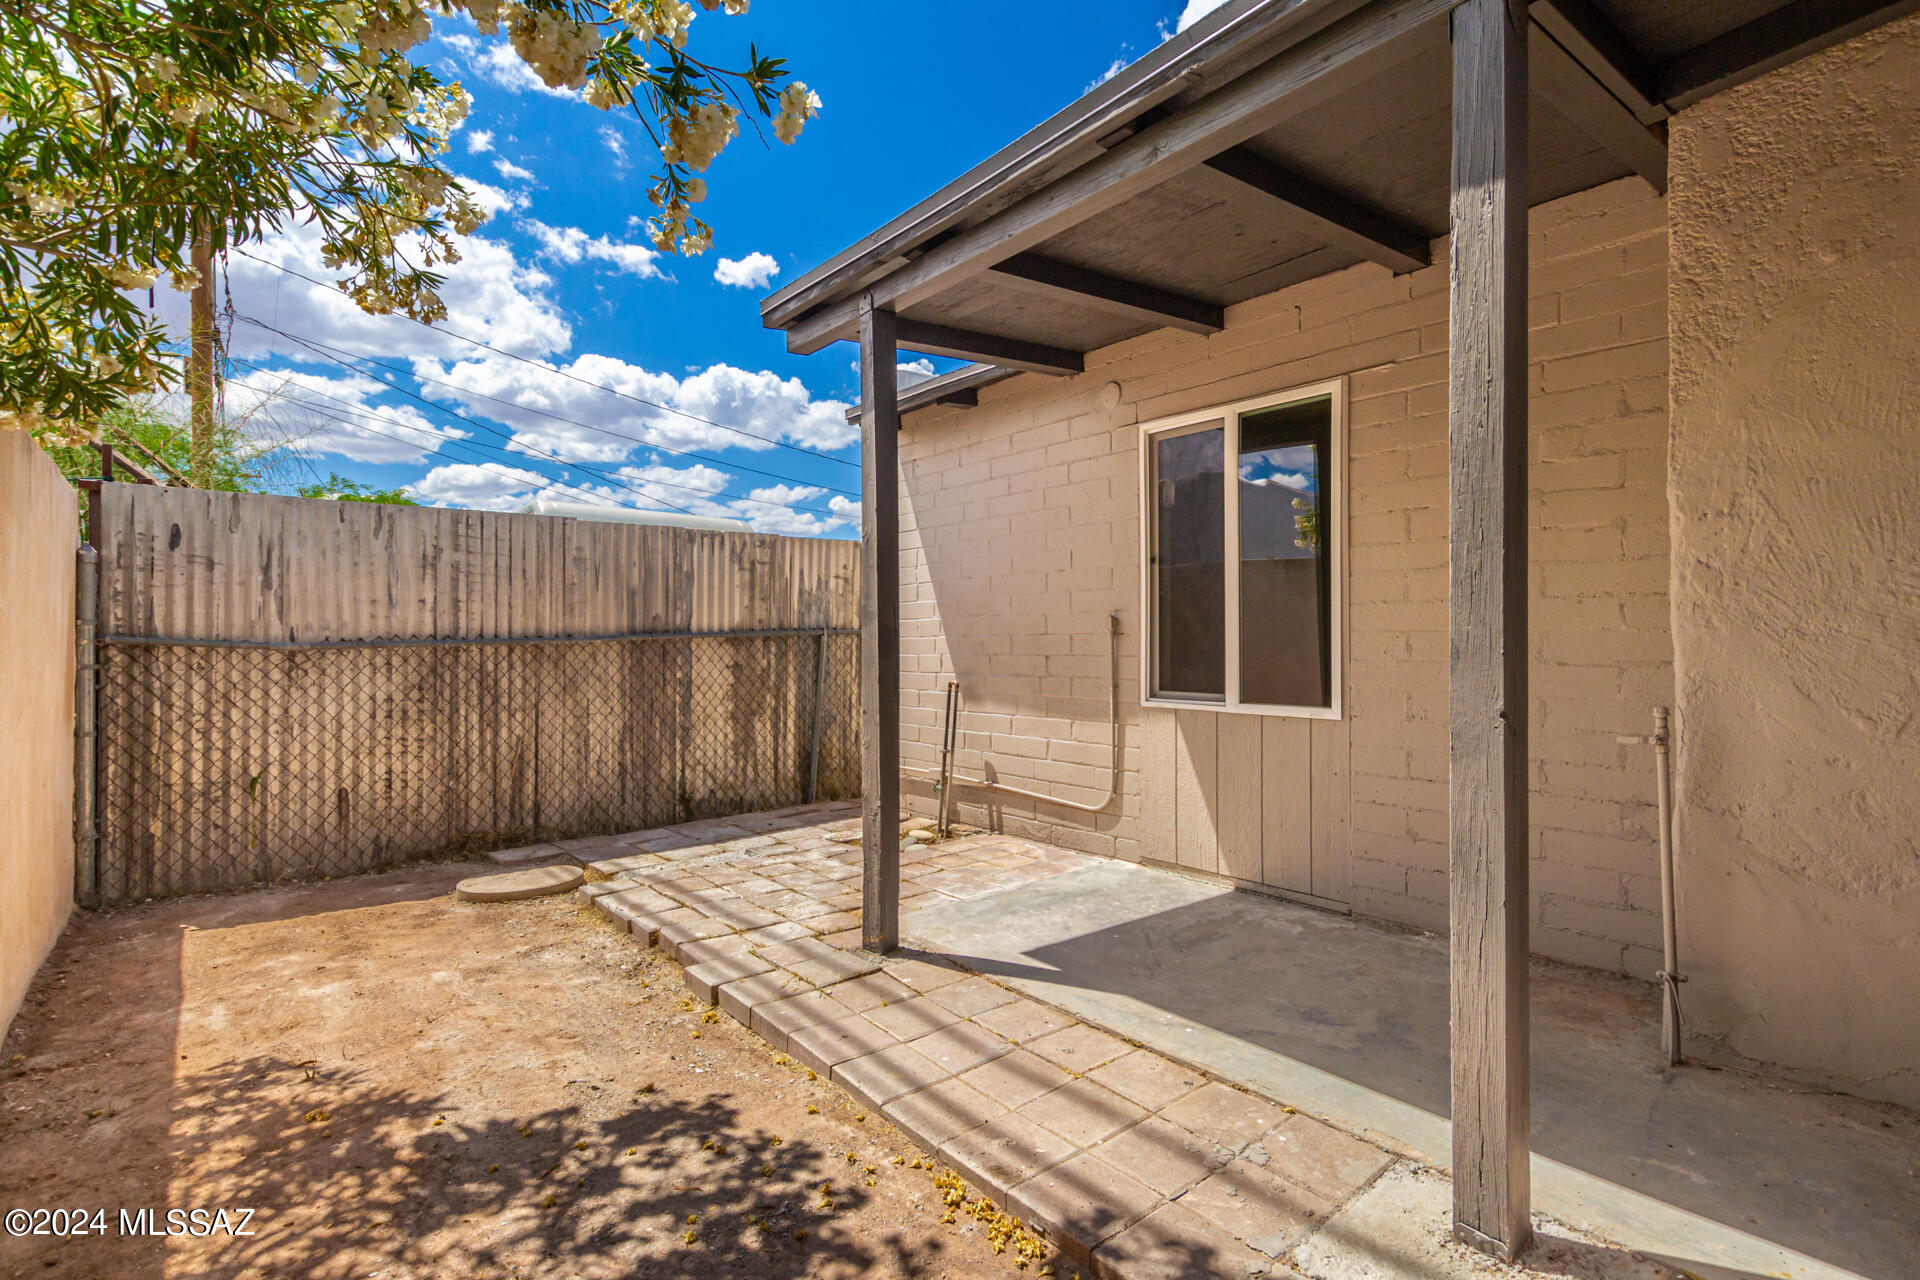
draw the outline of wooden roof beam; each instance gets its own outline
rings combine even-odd
[[[1017,370],[1055,375],[1077,374],[1084,371],[1084,355],[1080,353],[1035,342],[966,330],[946,325],[900,317],[897,322],[897,342],[901,348],[952,358],[971,360]]]
[[[1203,334],[1217,332],[1224,327],[1223,308],[1206,302],[1029,252],[1016,255],[991,267],[994,284],[1143,322]]]
[[[1658,72],[1589,0],[1533,0],[1529,7],[1530,18],[1643,124],[1654,125],[1670,115],[1660,96]]]
[[[1920,10],[1920,0],[1797,0],[1674,58],[1659,69],[1659,94],[1667,106],[1675,111],[1761,74],[1842,42],[1892,20]]]
[[[913,262],[868,286],[878,303],[904,309],[980,275],[999,262],[1032,248],[1216,155],[1334,98],[1367,78],[1446,39],[1445,17],[1459,0],[1379,0],[1284,51],[1270,61],[1187,108],[1147,128],[1023,200],[968,228]],[[803,355],[857,333],[858,298],[824,304],[786,323],[789,349]]]
[[[1245,147],[1236,147],[1206,160],[1193,174],[1193,180],[1218,198],[1230,200],[1292,223],[1321,243],[1379,263],[1400,275],[1431,265],[1430,242],[1420,232],[1335,193]]]
[[[1529,23],[1528,50],[1532,83],[1572,124],[1646,180],[1657,192],[1666,193],[1668,178],[1668,155],[1664,124],[1649,126],[1625,103],[1618,98],[1539,23]]]

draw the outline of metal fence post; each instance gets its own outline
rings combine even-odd
[[[96,744],[97,706],[97,659],[98,551],[89,544],[77,548],[76,571],[76,642],[74,699],[74,819],[75,899],[88,908],[98,904],[98,839],[95,812],[97,767]]]
[[[822,629],[817,638],[816,665],[811,731],[809,777],[806,803],[812,804],[817,802],[823,711],[827,657],[828,632]]]

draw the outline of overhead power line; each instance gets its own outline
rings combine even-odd
[[[485,450],[513,464],[514,478],[533,476],[539,488],[561,487],[594,502],[606,496],[567,481],[541,476],[518,465],[522,459],[499,446],[468,438],[449,438],[432,430],[367,411],[367,407],[307,387],[301,389],[341,407],[331,408],[279,391],[275,398],[297,406],[313,417],[356,432],[363,432],[413,447],[420,447],[414,442],[368,424],[376,422],[426,438],[432,444],[421,452]],[[694,512],[613,477],[584,466],[580,468],[636,495],[687,515]],[[452,456],[504,474],[507,468],[499,463],[463,452]],[[271,375],[278,373],[237,357],[230,357],[234,363]]]
[[[467,464],[502,475],[518,484],[543,492],[549,490],[570,493],[591,501],[602,496],[563,481],[518,469],[510,470],[505,466],[487,459],[461,456]],[[310,408],[308,412],[314,418],[352,430],[391,440],[403,445],[412,445],[411,441],[360,422],[353,422]],[[450,449],[469,443],[464,441],[443,441],[435,437],[442,447]],[[303,453],[311,453],[296,442],[285,446]],[[417,432],[421,429],[393,422],[392,425]]]
[[[438,325],[396,312],[414,324],[443,335],[611,395],[740,435],[751,440],[858,469],[859,463],[831,456],[821,451],[751,432],[586,379],[538,360],[520,355]],[[319,279],[235,247],[230,252],[320,287],[338,290],[338,283]]]
[[[799,478],[713,457],[699,452],[666,445],[478,391],[446,380],[426,377],[396,364],[369,356],[357,355],[348,350],[316,339],[295,334],[242,313],[235,313],[235,318],[309,348],[331,353],[336,362],[355,362],[368,364],[407,376],[417,382],[446,387],[468,398],[482,400],[583,429],[638,446],[686,457],[736,471],[749,473],[787,484],[820,489],[849,498],[860,498],[857,491],[808,482]],[[405,391],[390,379],[382,378],[395,389]]]
[[[517,440],[510,433],[495,425],[434,403],[404,387],[383,381],[385,386],[415,401],[431,412],[455,418],[509,441],[520,451],[552,461],[562,466],[578,469],[658,501],[663,501],[618,477],[599,470],[589,464],[574,461]],[[742,496],[724,501],[752,503],[786,511],[808,512],[832,518],[839,518],[829,509],[788,504],[750,496]],[[718,491],[700,486],[660,479],[647,479],[644,484],[659,485],[695,494],[706,500],[720,502]],[[321,348],[289,334],[282,335],[313,350],[319,357],[351,372],[361,372],[347,360],[326,354]],[[360,409],[364,408],[304,386],[304,391]],[[282,371],[269,370],[236,358],[236,362],[272,375],[285,376]]]

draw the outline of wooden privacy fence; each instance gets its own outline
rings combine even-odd
[[[94,509],[99,552],[95,849],[82,852],[81,885],[102,903],[368,870],[408,859],[638,828],[858,794],[857,544],[752,534],[106,484]]]

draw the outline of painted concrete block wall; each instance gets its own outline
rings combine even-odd
[[[1682,963],[1693,1030],[1740,1054],[1801,1067],[1866,1095],[1920,1104],[1920,772],[1920,248],[1920,19],[1905,19],[1683,112],[1672,125],[1673,511],[1672,601],[1679,699],[1677,738]]]
[[[930,776],[937,765],[944,680],[957,671],[964,695],[959,770],[1072,799],[1097,802],[1107,786],[1107,614],[1122,611],[1123,770],[1119,802],[1096,818],[1025,800],[960,791],[962,815],[1081,850],[1155,861],[1349,902],[1356,912],[1435,930],[1446,927],[1447,727],[1446,244],[1437,242],[1433,267],[1398,279],[1377,266],[1361,266],[1233,307],[1220,334],[1155,333],[1089,355],[1087,373],[1063,382],[1027,376],[983,391],[978,408],[936,408],[909,415],[902,440],[904,767]],[[1666,232],[1663,202],[1636,178],[1535,209],[1532,225],[1534,939],[1541,954],[1648,976],[1659,966],[1652,758],[1614,739],[1649,729],[1652,706],[1671,701],[1666,519]],[[1138,424],[1158,417],[1343,375],[1351,381],[1346,720],[1316,723],[1140,707],[1137,675],[1141,626]],[[910,802],[928,810],[932,791],[910,777]]]
[[[74,599],[77,505],[75,493],[26,431],[0,429],[0,812],[6,815],[0,826],[0,1035],[10,1023],[35,973],[66,924],[72,908],[73,862],[72,822],[73,776]]]

